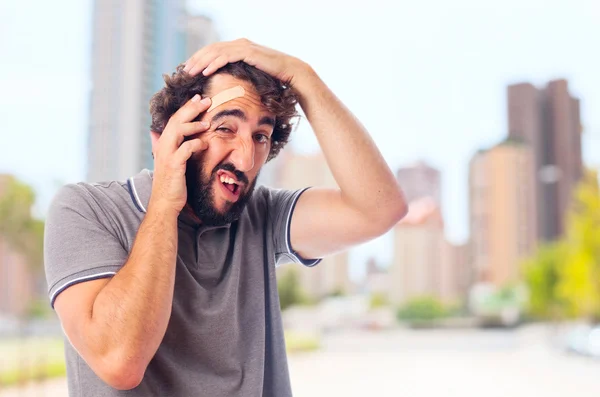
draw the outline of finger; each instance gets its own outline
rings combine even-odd
[[[221,67],[225,66],[225,64],[243,60],[247,51],[245,51],[252,43],[246,39],[239,39],[232,41],[219,43],[215,43],[196,53],[186,64],[184,70],[193,76],[201,72],[206,76],[213,73]],[[210,73],[205,72],[207,67],[217,60],[216,65],[210,69]],[[224,55],[225,59],[219,59]]]
[[[225,50],[222,46],[218,48],[214,48],[210,51],[205,52],[194,59],[188,71],[190,75],[194,76],[201,72]]]
[[[200,121],[178,124],[167,131],[169,132],[164,132],[161,136],[159,141],[163,147],[170,147],[171,152],[177,149],[187,137],[205,132],[210,126],[210,122]]]
[[[182,164],[186,162],[194,153],[202,151],[208,149],[208,143],[199,138],[189,140],[182,143],[180,147],[177,150],[174,155],[178,162],[182,163]]]
[[[198,93],[176,111],[170,118],[169,123],[172,121],[179,124],[185,123],[191,121],[197,117],[200,113],[206,111],[210,107],[211,101],[208,97],[201,99]]]
[[[210,126],[210,122],[200,121],[192,122],[181,124],[177,129],[176,139],[175,142],[177,147],[181,145],[181,144],[185,139],[187,137],[202,133],[207,131]]]
[[[215,43],[197,52],[192,58],[191,57],[189,64],[187,63],[184,69],[192,76],[196,75],[205,68],[205,67],[222,53],[224,47],[227,47],[228,43]]]
[[[189,73],[191,68],[207,53],[211,51],[217,43],[214,43],[207,46],[203,47],[194,53],[185,63],[184,69],[183,70]]]
[[[211,62],[208,65],[202,72],[204,76],[208,76],[227,64],[230,63],[235,62],[242,59],[240,59],[232,58],[231,61],[227,55],[221,55]],[[201,68],[200,66],[199,69]]]

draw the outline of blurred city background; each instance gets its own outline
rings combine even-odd
[[[48,303],[42,253],[44,216],[52,196],[63,183],[127,178],[143,168],[153,168],[149,138],[148,98],[162,87],[162,76],[209,42],[244,37],[306,60],[369,130],[411,201],[408,215],[383,237],[327,259],[313,269],[289,264],[277,269],[293,390],[296,396],[442,396],[600,396],[600,193],[598,182],[600,159],[600,57],[596,46],[600,33],[600,3],[596,0],[471,0],[404,2],[376,0],[351,7],[345,2],[302,1],[66,0],[56,2],[0,0],[0,109],[2,121],[0,147],[0,396],[66,396],[62,329]],[[336,186],[306,120],[302,120],[287,149],[261,172],[260,183],[275,187]]]

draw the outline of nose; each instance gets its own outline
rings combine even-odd
[[[246,172],[250,171],[254,166],[254,145],[252,137],[243,137],[238,135],[238,139],[236,139],[230,157],[233,164],[239,171]]]

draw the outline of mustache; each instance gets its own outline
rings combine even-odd
[[[224,163],[226,164],[221,164],[216,167],[215,168],[212,173],[213,175],[214,176],[218,170],[222,170],[230,172],[234,174],[238,180],[242,182],[247,185],[249,182],[247,176],[242,172],[236,169],[234,165],[230,163]]]

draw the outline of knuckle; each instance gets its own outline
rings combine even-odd
[[[213,59],[215,56],[217,52],[215,48],[210,49],[212,50],[206,52],[205,57],[205,59]]]

